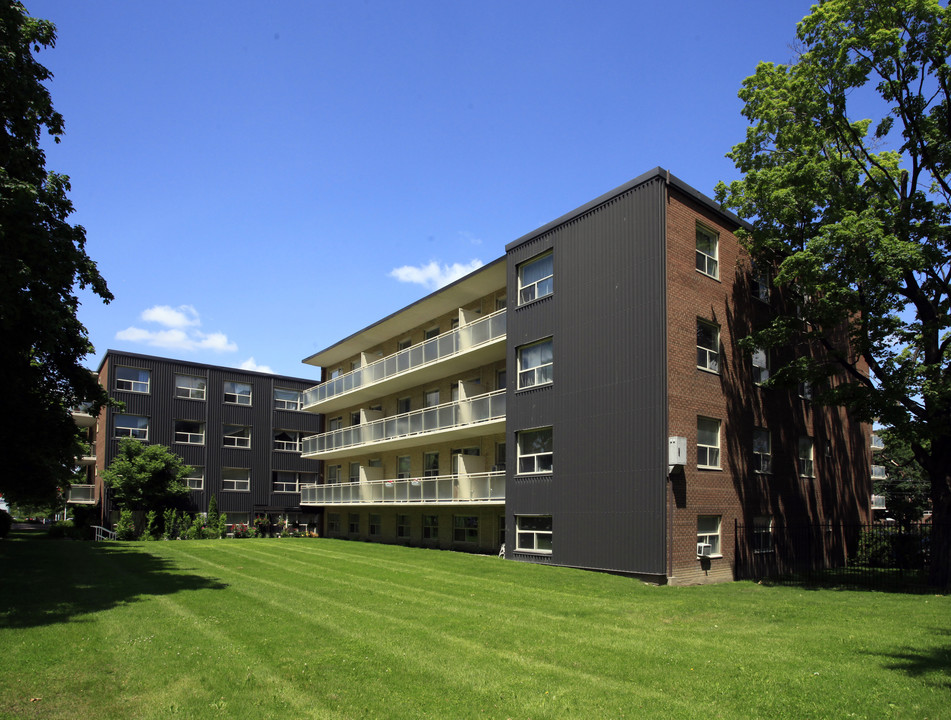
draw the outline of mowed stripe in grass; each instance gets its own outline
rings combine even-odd
[[[284,539],[88,545],[37,540],[0,545],[5,567],[32,556],[29,583],[56,582],[54,555],[72,564],[61,589],[85,598],[65,605],[43,596],[37,610],[15,601],[0,603],[0,649],[10,648],[0,680],[0,717],[242,717],[247,714],[324,718],[477,717],[699,717],[947,717],[951,679],[947,662],[951,625],[949,598],[773,588],[744,583],[702,588],[656,588],[622,577],[502,561],[495,558],[331,540]],[[43,686],[54,691],[30,703]]]

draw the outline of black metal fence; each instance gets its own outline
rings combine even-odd
[[[928,589],[932,525],[928,523],[905,525],[828,523],[813,525],[736,525],[735,579],[763,580],[779,584],[809,584],[866,588],[883,590],[924,591]]]

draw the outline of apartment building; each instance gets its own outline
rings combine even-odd
[[[304,360],[323,369],[322,383],[303,392],[303,408],[324,418],[323,431],[303,440],[302,457],[324,462],[323,478],[302,488],[301,507],[323,512],[324,535],[482,552],[503,551],[509,559],[631,574],[662,582],[687,583],[732,579],[738,526],[757,527],[758,552],[771,552],[773,527],[779,524],[860,521],[869,518],[870,475],[869,427],[851,420],[845,411],[813,406],[809,388],[761,388],[776,358],[763,351],[745,352],[735,342],[768,317],[778,303],[794,302],[773,291],[766,276],[755,271],[734,234],[742,221],[665,170],[657,168],[512,242],[502,258]]]
[[[73,413],[79,425],[91,432],[90,455],[79,460],[89,468],[89,484],[72,486],[70,502],[100,505],[104,520],[114,511],[100,473],[111,463],[123,438],[131,437],[146,442],[166,445],[190,467],[191,509],[204,512],[213,494],[221,512],[226,512],[230,523],[250,523],[256,515],[280,516],[311,527],[319,527],[318,508],[300,506],[300,486],[319,482],[320,463],[301,457],[302,438],[321,431],[321,417],[302,411],[302,394],[314,381],[131,353],[108,350],[98,369],[98,380],[114,399],[124,402],[124,408],[105,407],[97,418],[81,410]]]

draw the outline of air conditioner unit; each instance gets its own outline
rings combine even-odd
[[[707,543],[697,543],[697,557],[709,557],[712,553],[712,548],[711,544]]]

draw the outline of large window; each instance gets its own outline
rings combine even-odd
[[[799,438],[798,447],[799,475],[802,477],[815,477],[814,464],[814,444],[812,438],[804,436]]]
[[[424,407],[428,408],[438,406],[440,402],[440,393],[439,389],[433,389],[425,392],[424,401]]]
[[[454,542],[478,543],[479,538],[479,520],[478,516],[453,516],[453,538]]]
[[[719,372],[719,329],[716,325],[697,318],[697,367],[715,373]]]
[[[549,338],[540,342],[518,348],[518,362],[519,366],[518,381],[519,388],[526,388],[553,382],[553,340]]]
[[[250,491],[250,469],[236,468],[222,468],[222,491],[237,491],[246,492]]]
[[[753,468],[755,472],[767,474],[771,472],[771,436],[768,430],[760,428],[755,428],[753,438]]]
[[[116,369],[116,389],[142,393],[148,393],[150,384],[150,372],[146,369],[118,366]]]
[[[299,491],[299,479],[297,473],[289,471],[274,471],[272,479],[272,491],[276,493],[295,493]]]
[[[553,438],[552,427],[533,430],[518,431],[517,435],[518,453],[518,474],[549,473],[553,472]]]
[[[422,536],[424,540],[438,540],[438,532],[439,520],[438,515],[422,515]]]
[[[697,533],[698,555],[703,545],[708,545],[709,549],[706,554],[719,556],[721,553],[720,532],[721,526],[721,516],[717,515],[711,515],[707,516],[698,516],[697,523]]]
[[[698,467],[716,469],[720,468],[720,421],[715,419],[698,417],[697,443]]]
[[[327,530],[328,534],[340,534],[340,513],[328,513],[327,518]]]
[[[341,475],[342,465],[326,465],[325,482],[327,484],[337,484],[341,482]]]
[[[200,467],[190,467],[184,481],[187,486],[192,490],[202,490],[204,485],[204,470]]]
[[[245,405],[251,405],[252,393],[252,386],[246,383],[227,381],[224,384],[224,402],[227,403]]]
[[[397,514],[397,538],[409,538],[411,535],[411,525],[410,516],[407,514]]]
[[[397,479],[405,479],[410,477],[411,473],[411,456],[399,456],[397,459]]]
[[[181,398],[200,400],[205,400],[206,396],[206,380],[202,377],[186,375],[175,375],[175,396]]]
[[[194,421],[176,420],[174,423],[174,439],[176,443],[203,445],[205,441],[205,427],[204,423]]]
[[[551,294],[553,290],[553,254],[550,252],[520,265],[518,269],[519,295],[519,304],[524,304]]]
[[[527,516],[516,516],[516,545],[518,550],[550,554],[552,550],[552,516]]]
[[[435,477],[439,475],[439,452],[425,452],[423,458],[423,477]]]
[[[752,370],[754,382],[758,384],[765,382],[770,377],[769,364],[767,351],[763,349],[756,349],[752,356]]]
[[[148,440],[149,420],[147,417],[127,414],[115,414],[114,421],[115,432],[114,437],[119,438],[129,437],[140,440]]]
[[[232,425],[224,425],[223,445],[226,447],[245,448],[250,448],[251,444],[251,427]]]
[[[714,278],[718,278],[718,237],[716,233],[709,229],[698,225],[696,229],[696,269],[702,273],[710,276]]]
[[[276,430],[274,437],[274,449],[277,450],[300,452],[300,433],[296,431],[282,430]]]
[[[348,533],[354,535],[359,534],[360,530],[360,517],[359,513],[349,513],[348,518]]]
[[[361,467],[359,462],[351,462],[349,465],[349,479],[348,477],[350,483],[356,483],[360,482],[360,467]]]
[[[382,515],[370,513],[369,518],[369,536],[380,536],[382,532]]]
[[[773,551],[773,522],[771,516],[759,516],[754,518],[752,540],[754,553],[768,553]]]
[[[278,388],[274,388],[274,405],[275,409],[288,410],[300,410],[302,406],[302,393],[297,390]]]

